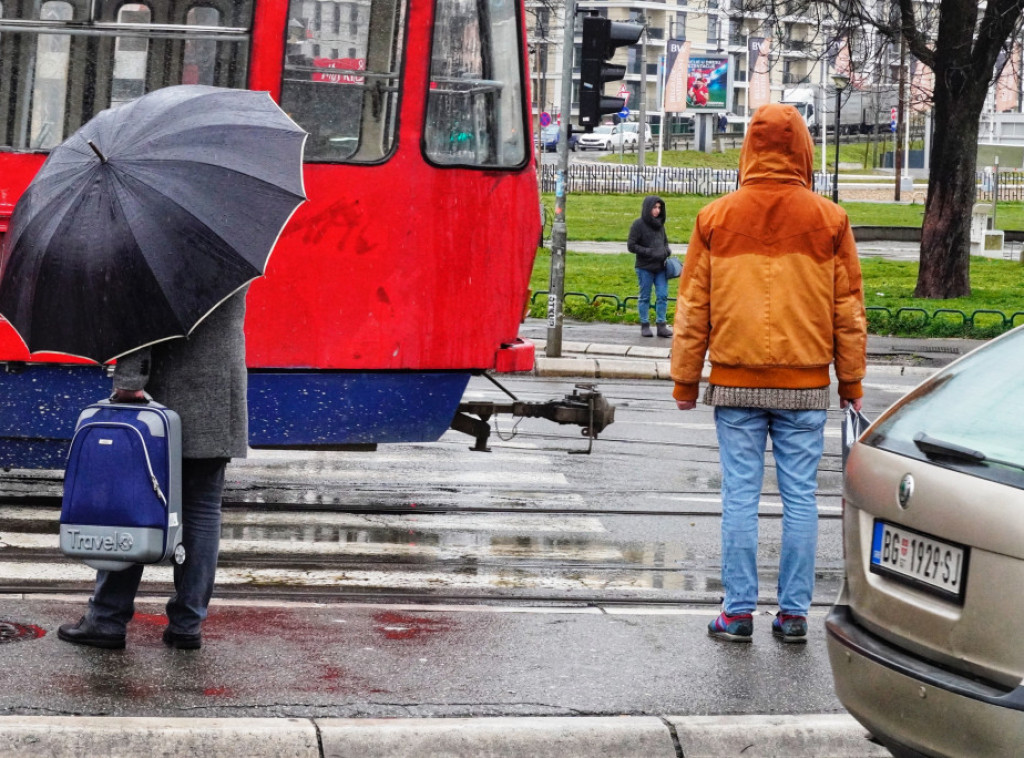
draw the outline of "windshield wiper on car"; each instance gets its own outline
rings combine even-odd
[[[987,458],[983,452],[964,447],[951,442],[932,437],[920,431],[913,438],[914,444],[924,453],[929,456],[949,458],[970,463],[983,463]]]

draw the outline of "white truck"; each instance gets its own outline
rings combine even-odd
[[[867,89],[856,89],[848,88],[842,92],[839,129],[841,134],[889,132],[892,108],[897,106],[898,97],[894,88],[882,87],[874,87]],[[818,135],[823,124],[827,132],[834,132],[836,128],[835,110],[836,106],[835,88],[811,84],[805,84],[784,92],[782,103],[794,106],[800,112],[812,134]]]

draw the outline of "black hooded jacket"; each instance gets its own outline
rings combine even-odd
[[[664,224],[666,213],[664,202],[658,196],[646,196],[643,201],[641,217],[633,221],[628,238],[628,250],[636,255],[636,267],[656,273],[661,270],[670,254]],[[661,205],[661,215],[656,218],[651,214],[656,203]]]

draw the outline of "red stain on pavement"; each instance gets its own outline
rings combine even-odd
[[[454,626],[450,620],[442,618],[419,617],[391,611],[383,611],[374,614],[374,629],[388,640],[408,640],[422,638],[451,630]]]

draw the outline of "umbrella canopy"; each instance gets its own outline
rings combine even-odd
[[[30,350],[63,353],[105,362],[145,345],[188,334],[213,308],[262,272],[283,226],[305,198],[302,179],[302,155],[306,134],[264,92],[186,85],[161,89],[97,115],[52,152],[16,206],[0,259],[0,312],[14,326]]]

